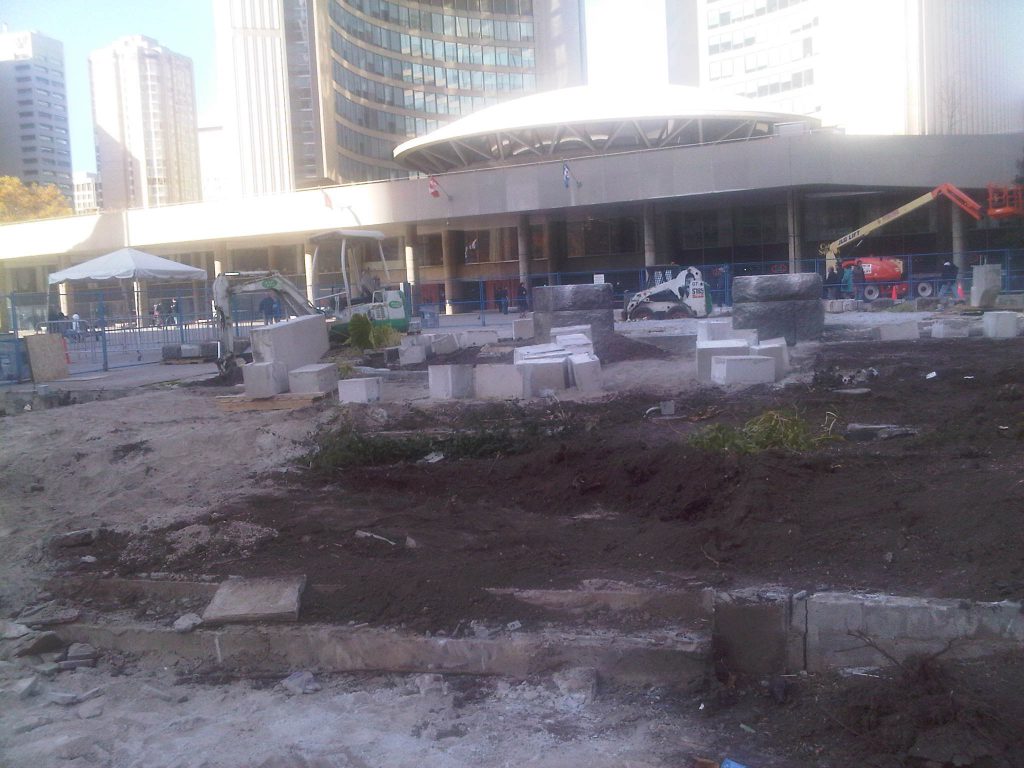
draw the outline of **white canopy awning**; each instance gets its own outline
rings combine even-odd
[[[201,280],[208,279],[205,270],[176,262],[131,248],[123,248],[118,250],[49,275],[48,283],[52,285],[68,281],[84,280],[131,279]]]

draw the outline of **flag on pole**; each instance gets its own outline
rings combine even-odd
[[[440,187],[438,182],[435,176],[428,176],[428,190],[431,196],[435,198],[440,197],[441,193]]]
[[[563,180],[565,188],[568,189],[570,185],[570,181],[571,173],[567,162],[563,161]]]
[[[330,209],[333,209],[333,202],[328,194],[326,190],[321,190],[323,197],[325,206]]]

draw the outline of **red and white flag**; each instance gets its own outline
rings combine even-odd
[[[330,209],[333,209],[333,202],[328,194],[326,190],[321,190],[323,197],[325,206]]]
[[[440,186],[435,176],[429,176],[428,181],[428,190],[431,196],[436,198],[440,197],[441,193]]]

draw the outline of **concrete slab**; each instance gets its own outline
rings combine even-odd
[[[284,322],[251,329],[250,336],[254,362],[282,362],[286,367],[286,371],[317,362],[328,350],[328,328],[324,317],[319,315],[291,319]]]
[[[820,298],[811,299],[737,303],[733,305],[733,327],[739,329],[757,329],[761,338],[785,337],[791,344],[801,340],[818,340],[823,332],[825,314],[823,304]]]
[[[985,312],[982,318],[983,332],[986,338],[1015,338],[1019,332],[1019,317],[1018,313],[1010,311]]]
[[[434,355],[442,355],[456,353],[460,348],[459,341],[454,334],[438,334],[432,341],[430,345],[430,352]]]
[[[892,323],[888,323],[879,326],[874,330],[879,340],[884,341],[915,340],[920,339],[920,330],[916,319],[907,321]]]
[[[759,680],[782,672],[797,671],[803,668],[802,647],[803,629],[798,622],[794,632],[793,619],[794,606],[790,590],[779,588],[745,588],[714,593],[714,642],[717,663],[723,667],[722,671],[737,675],[746,680]]]
[[[464,330],[459,334],[458,341],[461,348],[476,347],[481,347],[490,344],[497,344],[499,341],[499,335],[497,329],[486,329],[485,328]]]
[[[563,334],[559,333],[555,338],[555,343],[560,345],[571,354],[594,354],[594,346],[589,337],[581,333],[577,333]]]
[[[574,354],[569,358],[571,383],[577,390],[588,393],[602,391],[601,363],[598,357],[592,354]]]
[[[732,329],[729,338],[738,339],[745,341],[752,346],[759,343],[759,334],[757,329]]]
[[[774,357],[747,355],[740,356],[712,356],[711,382],[726,386],[731,385],[748,385],[774,383],[776,365]]]
[[[301,597],[306,583],[306,576],[246,579],[229,579],[221,584],[202,616],[205,625],[263,621],[298,621]]]
[[[969,335],[969,323],[962,320],[939,320],[933,324],[931,330],[932,338],[940,339],[957,338],[967,338]]]
[[[361,403],[376,402],[380,400],[382,378],[378,377],[365,377],[345,379],[338,382],[337,387],[339,401],[343,403]]]
[[[534,288],[532,294],[534,312],[549,312],[580,311],[600,309],[611,309],[613,305],[613,293],[611,284],[578,284],[580,285],[543,286]]]
[[[483,364],[475,366],[473,370],[474,382],[474,397],[482,399],[519,399],[529,396],[523,372],[514,364]]]
[[[517,363],[530,358],[537,358],[567,356],[569,352],[560,344],[552,343],[525,346],[516,348],[513,350],[513,362]]]
[[[972,282],[970,292],[970,304],[974,307],[990,307],[995,306],[1002,284],[1002,270],[1001,265],[996,264],[992,265],[975,265],[972,269]]]
[[[473,387],[474,383],[473,366],[469,365],[430,365],[428,369],[428,378],[430,397],[437,399],[460,399],[473,397],[474,393]]]
[[[712,358],[716,356],[730,356],[749,355],[749,345],[745,341],[733,339],[710,341],[698,341],[696,348],[697,372],[698,380],[707,382],[711,382]]]
[[[772,275],[743,276],[733,279],[732,294],[734,303],[768,302],[810,300],[821,300],[823,282],[821,276],[815,272]]]
[[[567,363],[568,357],[556,360],[531,358],[515,364],[516,369],[520,370],[523,380],[523,389],[526,396],[533,397],[541,396],[545,390],[563,391],[568,387],[568,368]]]
[[[726,340],[732,338],[732,318],[719,318],[713,319],[701,320],[697,322],[697,341],[711,341]]]
[[[404,366],[413,365],[425,362],[426,360],[428,348],[422,345],[416,345],[412,346],[404,346],[399,348],[399,365]]]
[[[336,365],[329,363],[304,366],[290,371],[288,375],[289,389],[292,393],[305,394],[327,393],[335,390],[339,377],[339,373]]]
[[[533,339],[535,332],[533,317],[513,319],[512,328],[512,338],[515,340],[524,340]]]
[[[183,358],[194,358],[202,356],[200,344],[182,344],[180,347],[180,356]]]
[[[789,371],[789,363],[788,346],[785,339],[775,339],[767,340],[759,344],[751,346],[750,351],[751,355],[765,356],[772,357],[775,361],[775,380],[778,381],[786,377]]]
[[[247,396],[258,398],[266,398],[287,391],[289,386],[288,370],[283,362],[272,362],[252,363],[242,366],[243,381]]]
[[[584,335],[588,340],[593,341],[593,328],[592,324],[578,324],[580,325],[562,326],[553,326],[551,330],[551,334],[557,341],[557,337],[563,335]]]

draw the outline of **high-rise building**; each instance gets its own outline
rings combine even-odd
[[[103,208],[102,187],[98,173],[90,172],[74,172],[73,176],[74,192],[74,209],[76,214],[87,214],[94,213]]]
[[[225,132],[223,126],[203,126],[198,129],[198,142],[202,187],[202,201],[209,201],[226,199],[227,193],[224,187],[226,160],[228,149],[225,142]]]
[[[1007,132],[1024,130],[1024,5],[1017,0],[966,2],[962,0],[859,0],[853,3],[830,0],[666,0],[669,16],[669,68],[672,81],[757,99],[764,108],[813,116],[850,133],[901,134],[957,134]],[[696,60],[679,40],[697,40]]]
[[[103,182],[103,202],[106,209],[156,206],[201,200],[195,95],[192,61],[161,46],[154,40],[141,36],[130,36],[92,53],[89,59],[98,170]]]
[[[237,0],[216,0],[219,87],[231,146],[236,148],[234,182],[243,194],[259,194],[325,183],[402,178],[409,173],[393,161],[394,146],[481,108],[537,91],[585,83],[583,0]]]
[[[0,32],[0,175],[14,176],[26,183],[56,184],[70,202],[73,194],[67,106],[62,44],[37,32],[6,32]]]

